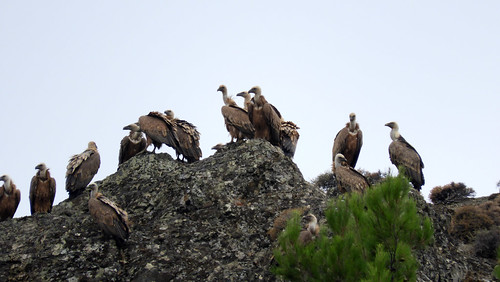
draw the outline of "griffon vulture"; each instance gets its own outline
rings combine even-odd
[[[248,91],[250,93],[254,93],[254,104],[249,104],[248,112],[250,120],[254,126],[255,130],[255,138],[259,138],[264,139],[268,141],[274,145],[280,145],[280,136],[281,120],[279,112],[269,103],[267,101],[261,93],[261,89],[259,86],[255,86]]]
[[[183,158],[187,160],[187,162],[191,163],[199,160],[202,156],[202,152],[199,146],[200,134],[194,125],[184,120],[179,119],[175,118],[173,110],[168,110],[164,112],[166,116],[175,126],[175,136],[177,137],[177,141],[178,147],[174,148],[176,152],[177,158],[179,161],[179,155],[182,154]]]
[[[337,134],[334,140],[332,151],[332,159],[333,163],[332,170],[335,171],[335,158],[338,153],[343,154],[346,159],[349,166],[354,168],[357,162],[363,142],[362,132],[359,127],[359,125],[356,121],[356,117],[355,113],[351,113],[349,116],[350,121]]]
[[[38,170],[32,178],[30,188],[29,198],[30,200],[31,214],[40,213],[50,213],[52,209],[55,196],[56,192],[56,183],[55,179],[51,176],[48,168],[45,163],[41,163],[34,168]]]
[[[97,184],[93,183],[88,186],[91,190],[88,202],[88,206],[90,214],[104,232],[105,234],[110,235],[120,244],[122,244],[129,238],[130,230],[127,212],[120,208],[115,203],[99,193]]]
[[[370,186],[369,182],[363,175],[353,168],[348,165],[348,160],[340,153],[335,156],[335,166],[336,168],[334,172],[339,190],[344,193],[347,192],[362,192]]]
[[[130,130],[134,132],[143,132],[146,136],[146,148],[142,151],[146,151],[146,150],[152,143],[154,147],[152,152],[155,153],[155,150],[161,148],[162,144],[166,144],[166,145],[175,149],[179,147],[179,143],[176,134],[176,129],[173,121],[169,120],[164,114],[159,112],[153,111],[147,115],[139,117],[138,123],[134,123],[124,127],[123,130]]]
[[[234,138],[238,141],[245,139],[250,139],[254,137],[255,131],[253,124],[250,121],[248,114],[246,110],[239,107],[235,102],[235,101],[227,96],[227,89],[225,85],[220,85],[217,91],[222,91],[224,105],[221,109],[221,112],[224,118],[226,128],[230,134],[232,143]]]
[[[0,221],[3,221],[9,218],[13,218],[19,204],[21,196],[20,190],[17,189],[16,186],[8,175],[4,175],[0,177],[0,181],[3,181],[4,183],[2,187],[0,187]]]
[[[298,140],[300,136],[297,129],[300,129],[296,124],[290,121],[286,121],[282,120],[281,122],[280,135],[280,146],[287,157],[293,158],[294,156]]]
[[[80,154],[75,155],[71,157],[67,166],[66,177],[66,189],[69,194],[69,198],[72,199],[81,194],[97,172],[100,166],[100,156],[95,142],[90,141],[86,150]]]
[[[293,158],[296,148],[298,140],[300,136],[297,129],[300,129],[296,124],[290,121],[285,121],[278,110],[272,104],[271,106],[280,119],[280,146],[286,156]],[[244,91],[237,94],[237,96],[240,96],[244,98],[245,110],[249,111],[247,110],[252,106],[254,106],[254,100],[248,92]]]
[[[136,155],[142,152],[146,149],[146,139],[142,136],[142,132],[130,130],[129,135],[124,137],[120,142],[119,161],[119,165],[123,163],[131,158]]]
[[[318,224],[317,219],[313,214],[309,214],[304,217],[308,222],[307,226],[306,224],[306,229],[301,231],[299,235],[298,240],[299,244],[304,245],[305,245],[311,242],[319,233],[320,229]]]
[[[392,141],[389,147],[389,153],[391,162],[399,169],[400,166],[402,166],[406,175],[408,176],[414,188],[420,191],[421,187],[425,184],[424,176],[422,170],[425,167],[420,156],[413,146],[412,146],[403,138],[399,132],[399,125],[395,122],[390,122],[384,125],[391,128],[390,134]]]

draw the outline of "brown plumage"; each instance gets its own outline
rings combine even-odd
[[[90,141],[86,150],[80,154],[75,155],[71,157],[67,166],[66,177],[66,189],[69,194],[69,198],[72,199],[81,194],[97,172],[100,166],[100,156],[95,142]]]
[[[280,130],[280,146],[287,157],[293,158],[295,153],[296,147],[300,136],[297,130],[299,127],[294,123],[290,121],[283,121],[282,119]]]
[[[30,192],[29,197],[30,201],[31,213],[32,215],[36,213],[50,213],[52,209],[55,196],[56,192],[56,182],[54,178],[50,176],[49,168],[43,163],[41,163],[35,167],[38,171],[32,178],[30,188]]]
[[[349,116],[350,121],[338,132],[334,140],[332,151],[332,170],[335,171],[335,156],[340,153],[344,155],[347,160],[348,165],[353,168],[355,167],[358,159],[363,142],[362,132],[359,127],[359,125],[356,121],[356,116],[353,112]]]
[[[289,219],[291,219],[295,212],[296,213],[297,213],[301,216],[311,208],[309,207],[301,207],[297,208],[291,208],[284,210],[274,219],[272,228],[268,230],[267,234],[269,235],[272,240],[276,240],[278,237],[280,232],[285,229],[286,226]]]
[[[403,167],[405,173],[410,180],[413,185],[414,189],[420,190],[425,183],[423,172],[424,165],[420,156],[413,146],[412,146],[400,135],[399,130],[399,125],[395,122],[390,122],[384,125],[391,128],[390,136],[392,140],[393,140],[389,146],[389,153],[391,162],[398,168]]]
[[[197,161],[202,157],[202,152],[199,146],[200,134],[194,125],[184,120],[179,119],[175,118],[173,110],[166,110],[165,113],[166,117],[174,124],[175,128],[175,134],[177,141],[178,147],[174,148],[178,159],[181,154],[185,160],[190,163]]]
[[[320,228],[318,224],[317,219],[313,214],[309,214],[304,217],[308,222],[307,226],[306,224],[306,229],[301,231],[298,238],[298,243],[302,245],[306,245],[316,238],[317,235],[319,234]]]
[[[250,121],[248,114],[246,110],[239,107],[235,102],[235,101],[227,96],[227,89],[225,85],[220,85],[217,91],[222,91],[224,106],[221,107],[221,112],[224,118],[226,128],[230,134],[232,143],[235,138],[237,141],[245,139],[250,139],[254,137],[255,131],[253,124]]]
[[[274,145],[280,145],[280,140],[281,116],[278,110],[269,103],[261,93],[261,89],[259,86],[255,86],[248,91],[250,93],[254,93],[254,104],[249,104],[248,112],[250,120],[254,126],[255,130],[255,138],[259,138],[264,139],[268,141]]]
[[[0,187],[0,221],[3,221],[9,218],[13,218],[19,204],[21,197],[20,189],[19,191],[16,186],[8,175],[4,175],[0,177],[0,181],[4,182],[3,186]]]
[[[347,192],[359,192],[361,193],[370,186],[368,181],[363,175],[353,168],[349,166],[347,160],[343,155],[339,153],[335,158],[335,164],[336,168],[334,173],[336,178],[338,190],[344,193]]]
[[[129,135],[124,137],[120,143],[119,160],[119,164],[121,164],[128,160],[139,153],[143,152],[146,148],[146,139],[142,136],[142,132],[138,132],[130,130]]]
[[[123,130],[130,130],[136,132],[143,132],[146,136],[146,149],[145,147],[144,152],[152,143],[154,147],[152,152],[155,153],[155,150],[161,148],[162,144],[165,144],[170,147],[175,149],[175,148],[179,147],[178,141],[177,139],[175,126],[172,121],[167,118],[165,114],[159,112],[153,111],[147,115],[139,117],[138,122],[124,127]]]
[[[300,129],[296,124],[290,121],[285,121],[281,115],[282,114],[272,104],[271,107],[275,112],[280,119],[280,146],[286,156],[293,158],[294,156],[298,140],[300,136],[297,130]],[[247,110],[255,105],[254,100],[251,96],[246,90],[237,94],[237,96],[243,97],[244,99],[245,110]]]
[[[115,203],[99,193],[97,184],[93,183],[88,186],[91,190],[88,204],[89,212],[94,220],[104,232],[105,234],[110,235],[120,244],[124,243],[129,238],[130,230],[127,212],[119,207]]]

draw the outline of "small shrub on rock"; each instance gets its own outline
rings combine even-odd
[[[477,256],[485,258],[495,258],[497,254],[497,250],[499,245],[500,239],[500,232],[497,227],[493,229],[480,231],[476,236],[474,244],[474,251]]]
[[[466,198],[473,197],[475,196],[475,192],[473,188],[468,187],[463,183],[459,182],[459,183],[452,182],[444,186],[437,186],[432,189],[429,196],[430,200],[435,204],[439,204],[440,203],[444,204],[456,202],[460,201]]]
[[[450,232],[453,235],[467,242],[471,241],[474,237],[477,231],[490,228],[494,222],[488,215],[484,210],[477,206],[464,206],[456,209],[451,221]]]

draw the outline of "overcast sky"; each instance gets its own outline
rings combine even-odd
[[[294,159],[307,181],[330,169],[333,138],[348,120],[349,113],[356,112],[365,140],[356,168],[371,171],[395,169],[389,159],[390,129],[383,125],[390,121],[398,121],[401,133],[419,152],[425,165],[424,172],[426,183],[421,192],[427,198],[431,188],[455,181],[474,188],[479,197],[498,192],[500,149],[500,108],[500,1],[319,1],[0,1],[0,119],[2,127],[0,146],[0,174],[9,174],[23,195],[15,217],[29,215],[29,184],[38,163],[46,162],[57,182],[56,204],[68,197],[64,187],[66,166],[70,157],[85,150],[89,141],[96,141],[101,157],[101,166],[94,180],[101,180],[116,171],[120,139],[127,134],[122,128],[151,111],[173,110],[179,118],[193,122],[201,133],[200,143],[204,159],[213,154],[212,145],[230,141],[220,110],[223,103],[217,86],[224,83],[232,95],[258,84],[268,101],[276,106],[285,118],[300,126],[300,138]],[[234,98],[242,106],[241,97]],[[163,148],[160,152],[174,152]]]

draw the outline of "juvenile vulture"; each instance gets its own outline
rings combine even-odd
[[[254,104],[249,104],[248,112],[250,120],[254,126],[255,130],[255,138],[259,138],[264,139],[268,141],[274,145],[280,145],[280,136],[281,120],[280,115],[278,110],[269,103],[261,93],[261,89],[259,86],[255,86],[248,91],[250,93],[254,93]]]
[[[9,218],[13,218],[19,204],[21,196],[20,190],[17,189],[16,186],[8,175],[4,175],[0,177],[0,181],[3,181],[4,183],[2,187],[0,187],[0,221],[3,221]]]
[[[98,188],[97,184],[93,183],[88,186],[91,190],[88,204],[89,212],[94,220],[104,232],[105,234],[110,235],[116,240],[118,244],[122,244],[129,238],[130,230],[127,212],[120,208],[113,202],[98,192]]]
[[[183,158],[189,163],[199,160],[202,156],[202,152],[199,146],[200,134],[194,125],[184,120],[179,119],[175,118],[173,110],[168,110],[164,112],[168,120],[170,120],[175,127],[175,136],[177,140],[178,147],[174,148],[176,152],[177,158],[179,161],[179,155],[182,154]]]
[[[420,156],[413,146],[412,146],[400,135],[399,130],[398,124],[395,122],[390,122],[384,125],[391,128],[390,134],[392,141],[389,147],[389,153],[391,162],[399,169],[401,165],[404,169],[405,173],[412,183],[414,188],[420,191],[421,186],[425,184],[424,176],[422,170],[425,167]]]
[[[338,153],[343,154],[347,160],[348,165],[353,168],[354,168],[357,162],[363,142],[362,132],[359,127],[359,125],[356,121],[356,117],[355,113],[351,113],[349,116],[350,121],[337,134],[334,140],[332,151],[332,159],[333,163],[332,170],[335,171],[335,158]]]
[[[81,194],[97,172],[100,166],[100,156],[95,142],[92,141],[88,143],[88,147],[85,151],[80,154],[75,155],[71,157],[67,166],[66,177],[66,189],[69,194],[69,199],[72,199]]]
[[[56,182],[54,178],[50,176],[49,168],[43,163],[41,163],[35,167],[38,171],[32,178],[30,188],[30,192],[29,197],[30,201],[31,213],[32,215],[36,213],[50,213],[52,209],[53,204],[56,192]]]
[[[296,148],[299,137],[300,136],[297,130],[300,129],[296,124],[290,121],[285,121],[278,110],[272,104],[271,106],[274,110],[276,114],[280,119],[280,146],[286,156],[293,158]],[[255,104],[253,99],[251,97],[250,93],[244,91],[236,95],[244,98],[245,110],[247,110]]]
[[[142,152],[146,149],[146,139],[142,136],[142,132],[130,130],[129,135],[123,138],[120,143],[119,160],[119,164],[121,164],[128,160],[134,156]]]
[[[349,166],[347,160],[343,155],[339,153],[335,157],[335,166],[336,168],[334,172],[339,190],[344,193],[347,192],[362,192],[370,186],[369,182],[363,175],[353,168]]]
[[[222,115],[223,115],[226,128],[230,134],[231,138],[231,143],[235,141],[232,140],[235,139],[238,141],[245,139],[250,139],[254,137],[255,131],[253,124],[250,121],[248,114],[246,110],[239,107],[235,102],[235,101],[227,96],[227,89],[225,85],[220,85],[217,91],[222,91],[224,106],[222,106],[221,111]]]
[[[312,241],[319,233],[320,229],[318,224],[317,219],[313,214],[309,214],[304,217],[304,219],[308,220],[308,224],[306,225],[306,229],[301,231],[299,235],[298,240],[299,244],[304,245],[306,245]]]

